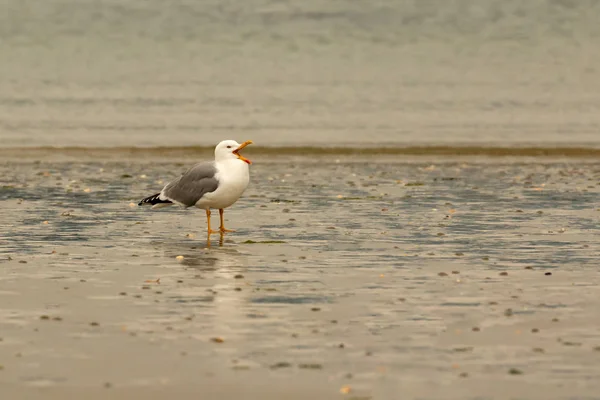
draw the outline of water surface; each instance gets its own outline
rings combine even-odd
[[[593,1],[534,0],[530,1],[379,1],[375,2],[263,0],[239,1],[180,1],[168,5],[159,0],[135,1],[50,0],[32,3],[19,0],[4,0],[0,8],[0,146],[151,146],[212,145],[225,138],[250,138],[263,145],[282,146],[444,145],[545,146],[600,146],[600,82],[599,77],[600,3]]]
[[[439,161],[435,162],[328,162],[306,158],[300,161],[253,164],[251,184],[243,199],[225,213],[229,227],[238,230],[221,241],[215,236],[207,248],[204,212],[174,209],[152,211],[135,204],[186,167],[172,162],[12,162],[2,164],[0,263],[3,273],[0,279],[1,385],[8,394],[29,393],[63,398],[65,390],[85,390],[93,397],[111,389],[117,398],[145,394],[159,398],[161,393],[218,393],[219,398],[235,398],[242,387],[247,398],[279,398],[278,391],[303,398],[334,398],[348,392],[349,398],[393,398],[401,390],[410,398],[498,398],[498,393],[539,399],[596,396],[600,339],[597,329],[600,276],[597,268],[600,207],[598,201],[600,164],[580,162]]]

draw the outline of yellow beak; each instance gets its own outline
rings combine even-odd
[[[247,159],[240,154],[239,153],[240,150],[253,143],[251,140],[248,140],[243,143],[236,149],[233,152],[239,159],[249,164],[253,164],[252,163],[249,159]]]

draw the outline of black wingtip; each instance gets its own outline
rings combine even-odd
[[[160,199],[160,193],[156,193],[158,194],[153,195],[141,200],[138,204],[138,206],[141,206],[145,204],[153,205],[163,203],[172,203],[172,201],[168,200],[164,200]]]

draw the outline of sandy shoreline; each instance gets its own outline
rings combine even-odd
[[[0,165],[2,203],[0,249],[0,392],[3,398],[111,398],[273,398],[354,399],[428,398],[594,398],[598,392],[600,337],[597,330],[600,293],[600,273],[597,268],[600,207],[598,203],[600,168],[598,163],[559,162],[519,163],[488,162],[331,163],[315,168],[315,161],[252,165],[252,183],[243,199],[225,214],[236,233],[206,248],[203,213],[176,209],[154,212],[134,206],[137,200],[183,170],[186,165],[164,162],[5,162]]]
[[[426,161],[431,160],[464,160],[477,161],[520,160],[545,162],[549,160],[553,162],[572,159],[581,162],[596,162],[600,157],[600,148],[595,147],[567,146],[509,146],[505,147],[493,146],[424,146],[390,147],[370,146],[324,147],[268,147],[254,145],[247,151],[261,161],[272,162],[292,159],[297,162],[310,162],[315,159],[324,160],[331,158],[340,159],[346,162],[356,161],[389,162],[408,160]],[[0,159],[7,161],[48,161],[52,162],[65,161],[105,161],[126,160],[130,162],[145,162],[152,159],[158,159],[165,161],[201,159],[213,156],[214,146],[148,147],[78,147],[58,146],[56,147],[8,147],[0,148]]]

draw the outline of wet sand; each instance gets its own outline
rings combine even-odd
[[[599,260],[600,102],[599,2],[541,0],[336,2],[273,0],[163,1],[5,0],[0,7],[0,205],[0,399],[294,399],[598,399],[600,391]],[[245,197],[226,214],[229,227],[238,231],[207,247],[203,212],[176,209],[153,211],[135,205],[196,160],[211,157],[214,144],[225,138],[257,142],[247,153],[254,162],[252,182]]]
[[[518,146],[514,143],[503,146],[460,145],[442,146],[438,145],[416,146],[374,145],[329,147],[310,146],[270,146],[268,140],[265,145],[252,146],[253,157],[259,157],[266,162],[289,162],[290,158],[300,162],[311,162],[317,160],[339,159],[345,162],[397,162],[401,160],[405,162],[417,160],[426,161],[442,157],[446,162],[452,159],[456,160],[475,159],[480,162],[498,158],[507,159],[512,158],[521,161],[528,158],[533,162],[553,160],[567,161],[577,159],[588,162],[600,159],[600,145],[580,146]],[[26,159],[40,161],[78,161],[82,160],[103,162],[120,160],[139,161],[150,161],[157,158],[163,161],[171,161],[208,159],[214,156],[214,146],[160,146],[156,147],[126,146],[91,147],[59,146],[0,147],[0,160],[15,161]]]
[[[184,170],[191,160],[162,162],[6,161],[0,164],[2,211],[0,215],[0,392],[3,398],[168,398],[272,399],[519,398],[596,398],[600,384],[600,324],[599,220],[600,164],[577,159],[559,161],[471,160],[357,161],[349,157],[324,163],[322,158],[305,158],[284,162],[258,157],[252,169],[252,182],[243,199],[225,213],[229,227],[238,231],[206,245],[204,212],[174,208],[156,211],[136,206],[138,201]]]

